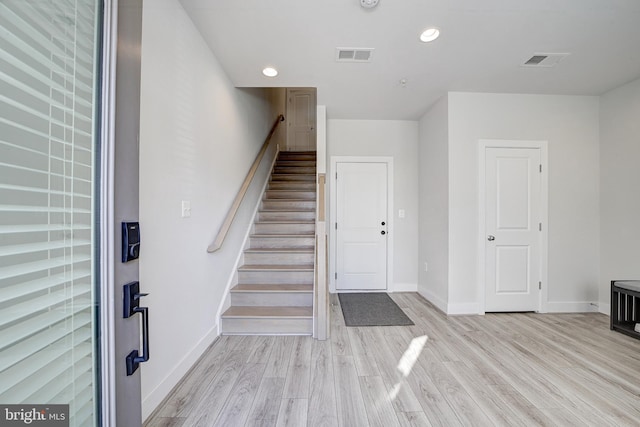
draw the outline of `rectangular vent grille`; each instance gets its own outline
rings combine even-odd
[[[372,48],[336,48],[336,62],[370,62],[374,49]]]
[[[523,62],[521,66],[530,67],[541,67],[546,68],[553,67],[563,60],[563,59],[569,55],[569,53],[535,53],[535,54]]]

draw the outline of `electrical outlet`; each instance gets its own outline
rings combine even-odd
[[[405,218],[405,210],[403,209],[399,209],[398,214],[399,218]]]

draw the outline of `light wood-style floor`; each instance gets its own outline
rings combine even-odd
[[[416,325],[412,326],[353,328],[345,327],[338,299],[332,296],[331,339],[323,342],[307,337],[222,336],[215,342],[147,422],[145,426],[295,426],[378,426],[382,427],[405,426],[640,426],[640,341],[609,330],[608,317],[600,314],[490,314],[483,316],[446,317],[416,293],[390,294]]]

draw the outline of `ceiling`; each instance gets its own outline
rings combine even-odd
[[[381,0],[375,9],[362,9],[359,0],[181,0],[191,18],[235,85],[239,87],[318,87],[318,104],[326,105],[329,118],[358,119],[419,119],[429,106],[448,91],[583,95],[598,95],[640,77],[640,0]],[[335,61],[336,47],[374,48],[371,63],[340,63]],[[556,67],[536,68],[520,66],[535,53],[570,53]],[[440,29],[441,37],[432,43],[420,43],[419,36],[424,29],[434,26]],[[273,66],[280,71],[276,78],[266,78],[260,71],[267,66]]]

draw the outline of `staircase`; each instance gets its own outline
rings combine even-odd
[[[238,268],[237,283],[230,291],[231,307],[222,314],[222,334],[274,334],[311,335],[313,330],[313,296],[316,198],[316,152],[280,152],[277,159],[254,224],[248,247],[244,252],[244,264]]]

